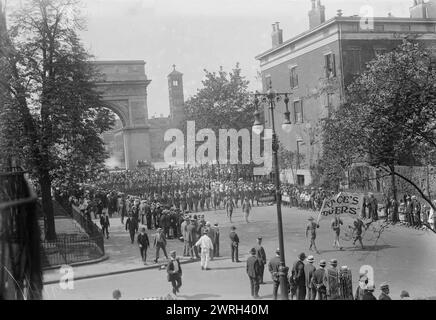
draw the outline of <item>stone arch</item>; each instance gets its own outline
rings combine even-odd
[[[96,82],[97,88],[101,94],[103,100],[107,102],[107,108],[113,111],[121,120],[123,126],[122,131],[123,136],[126,168],[131,169],[135,168],[139,160],[151,161],[150,138],[148,119],[147,98],[147,88],[151,81],[146,78],[145,71],[145,61],[100,61],[94,63],[97,70],[102,76],[100,81]]]
[[[113,112],[118,116],[122,123],[123,128],[127,127],[129,123],[129,116],[127,112],[115,102],[113,101],[107,101],[106,106],[106,108]]]

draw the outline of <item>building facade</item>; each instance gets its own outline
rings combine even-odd
[[[378,55],[392,50],[400,45],[404,39],[412,39],[422,42],[425,46],[436,50],[436,0],[425,2],[417,0],[413,2],[408,19],[390,16],[368,19],[357,16],[345,17],[339,9],[337,16],[326,21],[325,9],[320,0],[311,0],[313,6],[309,12],[309,30],[283,43],[283,32],[278,23],[273,25],[272,40],[272,48],[255,57],[260,63],[264,92],[271,87],[276,91],[291,93],[290,110],[293,129],[289,134],[280,129],[284,119],[284,106],[280,105],[275,109],[275,120],[279,138],[286,148],[301,155],[300,168],[294,168],[291,179],[289,173],[285,175],[285,179],[291,182],[307,185],[311,183],[311,170],[316,164],[322,152],[319,122],[345,98],[346,88],[354,78],[363,72],[367,63]],[[269,112],[265,109],[266,127],[271,126]]]

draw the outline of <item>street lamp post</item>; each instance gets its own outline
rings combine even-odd
[[[292,128],[292,124],[290,120],[289,103],[289,93],[276,93],[270,88],[266,94],[256,93],[254,101],[256,110],[254,115],[255,117],[255,122],[253,126],[253,131],[258,134],[262,133],[263,129],[263,126],[260,120],[259,103],[267,104],[271,112],[272,128],[272,145],[275,179],[275,188],[277,209],[278,231],[280,258],[279,276],[282,300],[289,300],[288,289],[288,277],[287,277],[289,268],[285,265],[285,257],[283,233],[282,215],[281,208],[281,199],[279,163],[278,159],[279,143],[276,132],[275,127],[274,110],[277,102],[281,102],[282,97],[286,107],[285,117],[285,121],[282,126],[282,127],[285,132],[289,132]]]

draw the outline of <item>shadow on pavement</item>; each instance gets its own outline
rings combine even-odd
[[[219,267],[211,268],[211,270],[224,270],[237,269],[241,269],[245,268],[245,266],[240,264],[238,266],[232,267]]]
[[[189,300],[205,300],[209,298],[216,298],[221,297],[220,295],[212,294],[197,294],[192,296],[184,295],[178,295],[179,298],[183,298]]]

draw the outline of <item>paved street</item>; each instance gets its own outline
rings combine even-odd
[[[364,250],[354,248],[348,239],[343,240],[344,251],[338,251],[332,247],[333,237],[330,227],[330,220],[321,220],[317,241],[321,255],[315,254],[316,267],[320,259],[338,259],[340,266],[347,266],[352,269],[354,287],[357,281],[360,267],[364,265],[370,265],[375,269],[376,296],[380,293],[377,285],[386,280],[390,285],[392,298],[397,300],[402,289],[410,292],[412,298],[436,296],[436,282],[434,276],[436,269],[436,257],[433,252],[436,245],[436,235],[430,232],[405,228],[401,226],[391,226],[382,233],[377,241],[377,235],[370,231],[365,234],[364,241],[366,246]],[[201,271],[199,262],[183,264],[183,285],[179,299],[250,299],[249,284],[245,271],[245,262],[249,249],[255,245],[257,236],[262,236],[268,259],[272,257],[275,250],[278,246],[275,206],[254,208],[250,217],[251,222],[246,224],[239,209],[234,214],[234,223],[241,241],[240,252],[242,263],[236,264],[229,260],[230,250],[228,238],[230,226],[223,211],[206,212],[206,220],[220,223],[222,258],[211,262],[212,271]],[[60,290],[59,284],[45,285],[45,299],[111,299],[112,290],[120,289],[124,299],[136,299],[167,295],[170,291],[170,285],[166,280],[166,272],[153,269],[91,279],[79,280],[74,283],[74,290]],[[89,273],[90,268],[94,272],[136,267],[141,267],[136,246],[131,246],[128,242],[128,234],[122,232],[121,227],[117,235],[116,227],[112,227],[113,239],[107,250],[110,256],[109,260],[94,265],[75,268],[75,275]],[[296,209],[284,208],[283,217],[285,238],[286,264],[291,267],[298,254],[303,251],[309,256],[308,243],[304,235],[308,217],[312,215],[316,218],[318,214]],[[267,284],[261,287],[260,293],[263,299],[271,299],[272,288],[269,273],[265,272]],[[169,242],[169,248],[182,248],[177,240]],[[352,220],[345,220],[344,231]],[[56,277],[55,272],[51,272],[51,277]],[[123,254],[115,255],[116,250]]]

